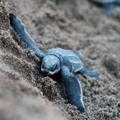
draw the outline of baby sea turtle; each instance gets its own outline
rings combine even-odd
[[[80,81],[75,77],[74,73],[81,73],[85,75],[86,76],[95,77],[99,77],[99,73],[90,71],[91,70],[86,69],[82,61],[81,60],[82,57],[78,52],[70,50],[66,50],[61,48],[53,48],[46,51],[42,51],[37,47],[35,42],[28,33],[25,28],[24,25],[20,19],[13,14],[11,13],[9,17],[11,26],[25,43],[26,43],[28,47],[32,49],[37,57],[42,60],[41,67],[41,71],[46,73],[51,76],[59,72],[61,73],[61,78],[63,81],[65,86],[65,90],[67,94],[69,102],[74,105],[77,106],[78,110],[80,110],[80,112],[85,112],[86,110],[83,100],[83,94],[82,89],[80,83]]]
[[[120,0],[93,0],[96,2],[104,6],[103,7],[103,8],[106,13],[111,13],[115,11],[116,5],[120,5]]]

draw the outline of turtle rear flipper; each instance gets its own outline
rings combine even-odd
[[[115,11],[116,9],[116,5],[113,3],[108,3],[104,5],[103,11],[107,13],[111,13]]]
[[[85,68],[84,68],[80,70],[80,74],[81,73],[86,76],[93,77],[97,78],[100,77],[100,73],[96,72],[94,72]]]

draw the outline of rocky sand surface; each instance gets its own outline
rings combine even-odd
[[[112,14],[107,14],[103,13],[99,7],[95,6],[91,1],[87,0],[0,0],[0,120],[68,120],[120,120],[120,51],[120,8],[118,7],[116,12]],[[67,97],[64,91],[64,86],[55,80],[49,77],[42,74],[40,70],[40,63],[36,63],[36,59],[31,56],[28,56],[29,49],[27,49],[25,45],[16,34],[10,26],[9,21],[9,13],[13,12],[23,20],[28,31],[36,42],[38,47],[43,50],[47,50],[48,48],[59,47],[63,48],[68,49],[76,50],[80,52],[84,55],[83,59],[85,64],[88,68],[101,73],[101,77],[99,79],[93,78],[84,78],[80,75],[78,75],[82,85],[84,97],[85,104],[88,110],[88,113],[81,114],[76,107],[68,103]],[[55,79],[59,79],[58,75]]]

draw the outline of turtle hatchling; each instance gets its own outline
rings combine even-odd
[[[120,0],[93,0],[96,2],[102,5],[103,5],[103,9],[106,13],[110,13],[114,12],[117,5],[120,5]]]
[[[22,40],[26,43],[28,47],[32,49],[37,57],[41,60],[41,71],[48,74],[50,76],[55,75],[53,74],[60,73],[61,75],[61,79],[63,82],[65,86],[65,90],[68,98],[68,100],[71,104],[76,106],[81,113],[86,112],[87,110],[84,104],[83,99],[83,94],[82,89],[80,83],[80,81],[75,77],[75,73],[80,73],[84,75],[84,76],[95,77],[99,77],[100,74],[98,72],[94,72],[85,68],[85,67],[81,59],[83,57],[76,51],[68,50],[60,48],[52,48],[45,51],[40,50],[37,46],[35,42],[31,37],[25,28],[24,24],[22,23],[21,19],[14,15],[15,14],[10,13],[9,15],[10,23],[12,27]]]

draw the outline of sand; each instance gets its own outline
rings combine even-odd
[[[120,120],[120,51],[120,10],[119,6],[114,14],[106,14],[102,12],[101,8],[98,7],[90,1],[86,0],[18,0],[0,0],[0,120],[39,120],[99,120]],[[28,55],[29,50],[12,29],[10,26],[8,16],[10,12],[14,13],[22,19],[28,31],[36,42],[38,47],[43,50],[47,50],[48,48],[59,47],[63,48],[68,49],[76,50],[84,55],[83,59],[85,64],[88,68],[101,73],[101,77],[96,79],[96,78],[84,78],[80,75],[77,76],[81,82],[83,90],[85,104],[88,110],[88,113],[81,114],[76,107],[68,103],[67,97],[64,91],[64,86],[48,76],[44,76],[40,71],[40,63],[36,63],[36,60],[32,57]]]

